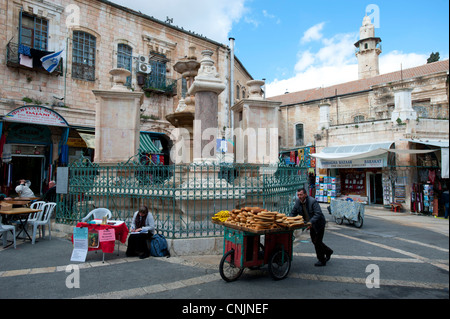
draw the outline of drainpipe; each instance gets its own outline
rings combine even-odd
[[[229,38],[230,44],[230,99],[229,97],[230,112],[229,116],[230,120],[230,130],[233,131],[234,129],[234,118],[231,112],[231,108],[234,104],[234,62],[235,58],[234,53],[234,45],[235,39],[231,37]]]

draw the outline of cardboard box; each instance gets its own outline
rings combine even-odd
[[[0,210],[3,211],[7,211],[12,210],[13,206],[14,205],[5,202],[1,202],[0,206],[1,204]]]

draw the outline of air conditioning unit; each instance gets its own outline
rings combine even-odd
[[[138,55],[138,60],[137,58],[138,63],[141,63],[148,64],[149,60],[149,57],[144,55]]]
[[[137,66],[137,73],[139,73],[150,74],[151,72],[151,66],[149,64],[143,63],[138,63]]]

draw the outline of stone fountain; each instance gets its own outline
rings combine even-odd
[[[166,115],[166,120],[170,122],[175,127],[185,129],[189,132],[189,140],[184,142],[188,145],[184,146],[191,151],[189,153],[189,158],[185,158],[184,162],[192,163],[193,157],[193,123],[195,116],[195,97],[190,95],[182,96],[180,100],[177,108],[174,113]],[[195,46],[189,46],[189,56],[186,57],[176,62],[173,69],[182,76],[182,78],[186,79],[187,85],[187,89],[189,90],[197,74],[200,67],[200,63],[195,55]]]

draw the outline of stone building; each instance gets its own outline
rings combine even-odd
[[[219,43],[193,32],[104,0],[47,0],[7,0],[0,3],[0,38],[3,45],[0,50],[0,132],[2,139],[0,152],[4,155],[1,177],[3,192],[11,190],[15,180],[23,177],[32,180],[32,188],[37,195],[44,191],[49,180],[54,178],[55,167],[77,159],[82,153],[93,158],[93,142],[95,123],[95,97],[92,91],[110,89],[113,83],[109,70],[116,68],[125,68],[132,72],[126,83],[133,92],[143,92],[141,111],[141,130],[147,138],[154,152],[159,152],[161,161],[169,162],[168,150],[172,126],[165,117],[174,112],[180,99],[187,92],[186,83],[173,67],[177,61],[187,56],[194,47],[196,56],[200,59],[202,50],[213,50],[213,58],[221,80],[227,84],[225,92],[219,96],[219,127],[229,127],[229,109],[239,95],[235,94],[235,88],[253,78],[234,55],[229,46]],[[51,73],[43,68],[40,58],[47,54],[64,50],[57,68]],[[240,89],[239,94],[246,94]]]
[[[361,29],[361,39],[354,45],[358,48],[356,54],[359,64],[359,80],[321,88],[317,88],[271,97],[270,100],[281,102],[280,110],[279,133],[281,155],[288,157],[292,155],[298,156],[306,146],[315,147],[317,168],[316,174],[332,177],[340,176],[341,193],[361,198],[369,202],[386,205],[395,202],[401,202],[406,209],[419,210],[414,205],[415,197],[431,179],[426,176],[436,175],[431,184],[435,186],[436,194],[448,185],[449,93],[449,61],[445,60],[386,74],[379,74],[378,57],[381,52],[379,45],[382,39],[375,37],[373,25],[366,16]],[[326,201],[330,200],[329,194],[319,199]],[[438,150],[434,152],[424,153],[428,150]],[[423,204],[419,209],[425,209]]]

